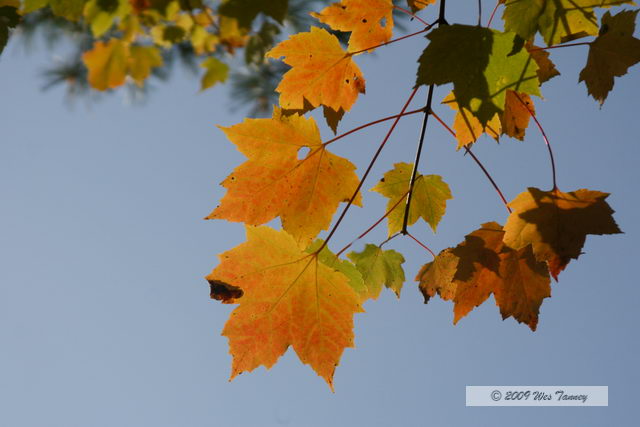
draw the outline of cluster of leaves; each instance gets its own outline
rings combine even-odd
[[[124,86],[136,94],[149,92],[147,81],[151,76],[164,81],[170,74],[173,63],[179,61],[190,71],[200,75],[200,89],[205,90],[217,84],[230,80],[233,92],[233,105],[252,104],[251,116],[269,114],[275,98],[274,88],[287,67],[266,60],[263,55],[291,31],[300,31],[307,28],[312,19],[306,11],[328,4],[329,0],[279,0],[275,1],[237,0],[212,1],[206,0],[1,0],[0,5],[0,53],[6,42],[10,30],[15,27],[27,44],[37,32],[43,33],[49,45],[58,40],[66,40],[65,48],[73,45],[72,53],[45,70],[46,88],[64,83],[71,95],[83,94],[92,95]],[[336,31],[331,31],[344,41],[344,35]]]
[[[579,257],[587,236],[620,233],[605,193],[586,189],[564,192],[557,188],[552,148],[535,114],[533,96],[541,96],[540,85],[560,74],[550,59],[549,48],[589,45],[588,59],[580,75],[592,97],[603,103],[617,78],[640,60],[640,40],[633,37],[637,10],[606,11],[598,24],[596,10],[634,2],[626,0],[499,0],[495,8],[503,7],[504,32],[489,26],[451,25],[445,19],[445,0],[440,0],[437,20],[431,25],[416,15],[436,0],[408,0],[410,11],[389,0],[342,0],[312,14],[321,23],[350,35],[345,50],[334,35],[318,25],[290,37],[265,53],[269,59],[282,59],[290,67],[276,88],[280,98],[271,118],[249,119],[221,130],[247,159],[221,183],[228,192],[207,218],[245,223],[247,241],[220,255],[220,262],[208,276],[212,298],[237,305],[222,332],[228,339],[233,360],[231,377],[261,366],[272,367],[289,346],[333,388],[333,373],[345,348],[353,346],[353,316],[368,299],[376,299],[385,285],[399,296],[405,279],[402,254],[382,248],[386,242],[401,235],[411,237],[432,253],[434,259],[423,266],[415,278],[426,302],[436,295],[453,302],[454,324],[493,294],[503,318],[511,317],[535,330],[541,302],[551,294],[550,277],[557,279],[570,261]],[[440,121],[456,139],[458,146],[475,159],[501,197],[509,213],[504,226],[490,221],[466,236],[464,242],[435,254],[407,230],[421,218],[435,231],[452,193],[440,176],[417,173],[420,149],[413,163],[397,163],[372,189],[388,199],[387,211],[358,240],[387,218],[389,238],[380,244],[367,243],[363,251],[340,256],[351,244],[334,254],[327,245],[351,205],[362,206],[361,187],[400,117],[420,113]],[[328,125],[336,132],[339,121],[365,91],[365,78],[354,59],[407,37],[425,33],[429,43],[420,55],[414,90],[399,114],[369,123],[323,143],[315,119],[304,114],[321,106]],[[550,153],[554,185],[549,192],[531,187],[508,203],[487,171],[470,149],[481,135],[522,139],[531,120],[540,129]],[[389,119],[394,122],[363,175],[358,177],[354,163],[329,151],[329,145],[360,129]],[[451,84],[453,89],[442,101],[457,112],[451,129],[433,110],[434,87]],[[424,25],[420,31],[393,40],[393,10],[402,11]],[[406,111],[414,95],[421,86],[428,86],[428,104],[418,110]],[[323,241],[317,236],[329,227],[341,202],[347,203]],[[263,225],[279,216],[283,229],[277,230]],[[596,36],[591,42],[569,43],[586,36]],[[303,147],[309,149],[305,157],[297,157]],[[537,35],[547,47],[535,46]]]

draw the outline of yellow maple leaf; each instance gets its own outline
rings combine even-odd
[[[358,294],[349,285],[349,280],[344,274],[324,264],[317,256],[303,252],[288,233],[264,227],[246,227],[247,241],[220,255],[221,262],[206,278],[209,282],[224,284],[225,294],[230,286],[243,292],[236,292],[238,306],[231,314],[222,332],[229,340],[230,352],[233,356],[231,379],[243,372],[251,371],[261,365],[270,369],[291,345],[301,361],[307,364],[333,388],[333,375],[345,347],[354,347],[353,320],[354,313],[363,312]]]
[[[152,68],[157,67],[163,64],[159,50],[152,46],[131,46],[128,42],[118,39],[112,39],[107,42],[97,41],[91,50],[84,53],[83,60],[88,70],[88,81],[93,88],[102,91],[123,85],[128,74],[141,87],[145,80],[151,73]]]
[[[207,218],[242,222],[252,225],[261,225],[279,216],[284,229],[288,231],[302,247],[306,247],[321,230],[328,228],[332,217],[340,202],[349,200],[359,184],[354,165],[348,160],[330,153],[322,143],[315,120],[295,114],[288,116],[281,115],[281,110],[275,108],[271,119],[246,119],[242,123],[222,129],[226,135],[248,159],[233,172],[222,184],[228,190],[221,203]],[[310,150],[304,159],[298,159],[298,151],[307,146]],[[361,195],[354,200],[355,205],[361,205]]]
[[[497,140],[502,131],[500,117],[496,113],[493,118],[488,122],[486,126],[483,126],[478,119],[469,109],[465,108],[460,109],[455,97],[453,90],[442,101],[443,104],[447,104],[452,110],[456,111],[453,127],[458,143],[457,150],[476,141],[484,133],[492,137]]]
[[[323,105],[337,112],[341,110],[349,111],[360,93],[365,93],[365,81],[359,68],[353,61],[353,57],[342,49],[337,38],[323,29],[311,26],[311,31],[294,35],[277,45],[265,55],[270,58],[277,58],[284,57],[284,62],[293,67],[284,76],[276,90],[280,95],[280,107],[290,110],[307,110],[307,104],[314,108]]]
[[[124,84],[127,72],[128,64],[128,44],[118,39],[112,39],[107,42],[98,41],[94,44],[93,49],[84,53],[83,60],[88,70],[88,81],[93,88],[100,90],[105,90],[114,88]]]
[[[350,52],[366,50],[386,42],[391,38],[393,29],[393,4],[391,0],[343,0],[338,3],[334,3],[324,9],[319,13],[310,13],[320,21],[328,25],[333,29],[345,32],[351,32],[348,48]]]

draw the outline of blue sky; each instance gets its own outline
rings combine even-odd
[[[640,299],[635,260],[640,239],[638,183],[640,78],[637,67],[620,80],[601,109],[576,78],[586,59],[586,46],[555,50],[552,57],[563,74],[543,86],[544,100],[535,100],[538,113],[556,152],[559,187],[565,191],[587,188],[613,193],[608,200],[625,235],[588,237],[581,259],[570,264],[542,306],[539,327],[535,333],[510,318],[503,322],[492,298],[453,327],[452,304],[435,299],[425,306],[413,278],[430,256],[409,239],[395,239],[389,246],[405,254],[407,281],[400,300],[387,291],[355,317],[356,349],[346,349],[335,377],[335,393],[290,351],[270,371],[260,368],[229,383],[230,357],[221,329],[232,308],[210,300],[205,276],[217,263],[216,255],[245,240],[241,224],[202,220],[224,194],[219,184],[243,158],[215,126],[240,123],[243,112],[230,112],[228,90],[222,86],[199,95],[197,78],[178,72],[169,83],[158,85],[144,106],[129,106],[119,92],[90,107],[65,108],[62,88],[42,93],[39,73],[54,55],[41,44],[35,53],[27,56],[12,42],[0,59],[0,120],[3,128],[0,156],[0,344],[0,425],[9,427],[214,426],[443,426],[636,425],[638,370],[637,304]],[[436,251],[455,244],[485,221],[505,222],[506,211],[475,164],[455,149],[455,142],[434,122],[429,126],[420,172],[441,174],[455,195],[436,235],[422,222],[413,227],[415,234]],[[415,63],[426,41],[420,37],[379,50],[375,56],[357,58],[367,80],[367,91],[340,126],[341,131],[400,110],[414,83]],[[465,408],[465,385],[502,385],[609,385],[609,408]],[[510,200],[529,186],[551,189],[551,177],[546,149],[536,128],[530,127],[525,142],[481,140],[474,149]],[[402,119],[365,187],[370,188],[395,162],[412,160],[421,120],[416,116]],[[360,175],[390,124],[376,125],[332,145],[332,150],[357,164]],[[383,213],[385,199],[366,191],[364,208],[353,208],[331,247],[338,250]],[[474,17],[452,4],[448,20],[474,23]],[[385,240],[382,226],[356,247]],[[412,106],[420,107],[426,95],[423,88]],[[438,88],[436,99],[444,98],[449,88]],[[434,109],[450,119],[448,106]]]

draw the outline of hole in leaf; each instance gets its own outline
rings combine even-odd
[[[297,153],[298,160],[303,160],[309,154],[310,150],[310,148],[305,146],[302,147],[301,146]]]

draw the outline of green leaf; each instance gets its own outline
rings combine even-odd
[[[214,57],[209,57],[202,62],[200,66],[206,69],[206,71],[202,78],[201,83],[201,92],[211,87],[217,83],[226,81],[229,71],[228,65],[222,62]]]
[[[220,5],[218,10],[219,14],[237,19],[241,27],[250,28],[253,21],[260,12],[273,18],[280,23],[283,23],[287,13],[288,7],[288,0],[229,0]]]
[[[566,42],[590,35],[598,34],[597,20],[593,8],[598,7],[607,7],[624,4],[634,4],[633,0],[506,0],[503,17],[505,30],[515,32],[525,40],[530,40],[539,30],[548,46]]]
[[[130,48],[129,69],[129,74],[139,86],[143,86],[145,80],[150,76],[152,68],[158,67],[163,65],[163,62],[161,54],[158,48],[153,46],[133,46]]]
[[[49,5],[56,16],[62,17],[68,20],[74,21],[78,21],[82,17],[85,4],[87,3],[87,0],[49,0]]]
[[[424,175],[417,174],[414,186],[408,221],[408,225],[414,225],[419,218],[423,218],[435,232],[438,224],[446,210],[446,201],[453,198],[449,187],[438,175]],[[375,191],[390,199],[387,205],[387,211],[394,207],[401,198],[405,199],[409,188],[413,165],[406,163],[397,163],[392,170],[388,171],[380,181],[371,191]],[[405,202],[401,201],[388,216],[388,226],[389,236],[401,231],[404,219]]]
[[[49,0],[24,0],[22,12],[23,14],[30,13],[45,7],[49,4]]]
[[[608,11],[602,18],[601,33],[590,45],[587,64],[580,74],[580,81],[584,81],[587,86],[588,93],[602,104],[614,85],[614,77],[618,77],[626,74],[629,68],[640,61],[640,40],[634,37],[635,20],[639,10],[623,11],[613,16]]]
[[[370,290],[364,281],[361,273],[351,261],[338,258],[326,245],[318,255],[318,258],[320,262],[335,270],[340,272],[346,276],[349,282],[349,285],[353,288],[363,301],[371,297],[371,291]],[[325,241],[318,239],[311,243],[306,250],[307,253],[314,253]]]
[[[515,33],[505,33],[476,26],[452,25],[438,28],[427,36],[431,41],[420,57],[416,86],[424,85],[453,83],[455,96],[459,105],[471,111],[480,121],[484,127],[496,113],[502,114],[505,104],[506,90],[510,89],[522,93],[540,96],[537,72],[538,66],[524,47],[524,42]]]
[[[399,253],[393,250],[383,250],[378,246],[371,244],[367,244],[363,252],[358,253],[354,251],[346,255],[354,262],[356,267],[361,274],[368,292],[367,298],[377,299],[382,289],[383,284],[388,288],[394,291],[399,299],[405,277],[402,265],[405,261],[404,257]]]

